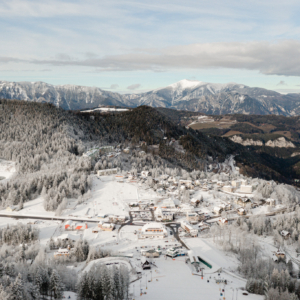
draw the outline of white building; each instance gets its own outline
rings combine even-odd
[[[199,222],[199,215],[196,213],[192,212],[188,212],[186,216],[188,222],[192,223],[190,224],[195,224]]]
[[[239,181],[233,180],[231,183],[233,187],[238,188],[241,186],[241,181]]]
[[[143,239],[146,238],[158,238],[162,239],[168,236],[168,233],[166,228],[163,224],[155,222],[150,222],[152,223],[148,223],[143,226],[140,233],[139,234],[139,238]]]
[[[70,252],[68,249],[64,249],[60,248],[59,250],[54,253],[54,257],[56,258],[57,257],[68,257]]]
[[[220,215],[224,209],[225,208],[219,207],[221,206],[217,206],[215,207],[214,208],[214,213],[218,215]]]
[[[247,185],[247,183],[248,183],[246,179],[242,179],[241,181],[241,185]]]
[[[150,174],[150,172],[148,171],[142,171],[141,173],[141,177],[148,177]]]
[[[174,218],[174,213],[170,211],[164,211],[160,208],[157,208],[154,213],[155,217],[157,221],[172,221]]]
[[[174,200],[169,198],[170,199],[165,199],[162,204],[161,207],[164,208],[171,209],[175,209],[176,207],[175,202],[174,204]]]
[[[198,230],[193,228],[193,226],[186,221],[182,220],[181,223],[181,227],[188,232],[191,236],[196,237],[197,237],[198,233]]]
[[[94,157],[98,155],[99,155],[99,148],[94,148],[89,150],[82,155],[85,157]]]
[[[241,185],[240,188],[240,193],[252,193],[252,186],[250,185]]]
[[[266,199],[266,204],[271,206],[275,206],[276,202],[276,200],[271,198],[267,198],[269,199]]]
[[[115,169],[111,169],[99,170],[97,171],[97,175],[99,176],[103,176],[108,175],[117,174],[117,168],[113,168]]]
[[[234,187],[232,186],[223,186],[222,189],[223,192],[227,192],[231,193],[234,192]]]

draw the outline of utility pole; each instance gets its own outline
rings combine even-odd
[[[146,275],[146,290],[147,288],[147,273]]]
[[[142,296],[141,281],[141,278],[140,281],[140,296]]]

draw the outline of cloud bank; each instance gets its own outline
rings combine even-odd
[[[234,42],[212,43],[203,43],[168,47],[164,48],[150,48],[140,49],[125,54],[105,56],[100,58],[95,57],[75,59],[63,54],[56,55],[54,59],[35,59],[27,60],[20,58],[0,57],[0,62],[26,62],[32,64],[52,66],[77,66],[97,68],[99,72],[108,71],[165,71],[185,69],[209,69],[222,68],[252,70],[256,70],[263,74],[270,75],[300,76],[300,41],[292,40],[286,40],[275,43],[267,42]]]

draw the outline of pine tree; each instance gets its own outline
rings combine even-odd
[[[15,280],[15,281],[12,288],[14,297],[14,300],[23,300],[24,294],[24,285],[21,274],[19,273]]]
[[[0,262],[0,279],[4,274],[4,268],[2,262]]]
[[[50,292],[51,298],[61,300],[63,296],[63,293],[64,287],[61,281],[61,279],[57,271],[56,270],[52,270],[52,273],[50,279]]]
[[[85,300],[88,294],[89,286],[89,278],[86,272],[84,272],[81,277],[80,280],[77,285],[77,293],[80,300]]]

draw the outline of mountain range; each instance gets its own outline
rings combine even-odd
[[[255,114],[264,115],[271,114],[289,116],[300,115],[300,94],[292,93],[284,95],[274,91],[235,83],[219,84],[185,79],[166,87],[138,94],[121,94],[100,89],[96,87],[89,87],[73,85],[53,85],[42,82],[14,82],[0,81],[0,99],[11,99],[51,103],[66,110],[80,110],[102,106],[110,106],[133,107],[144,105],[155,107],[162,107],[199,112],[215,115],[222,114]]]

